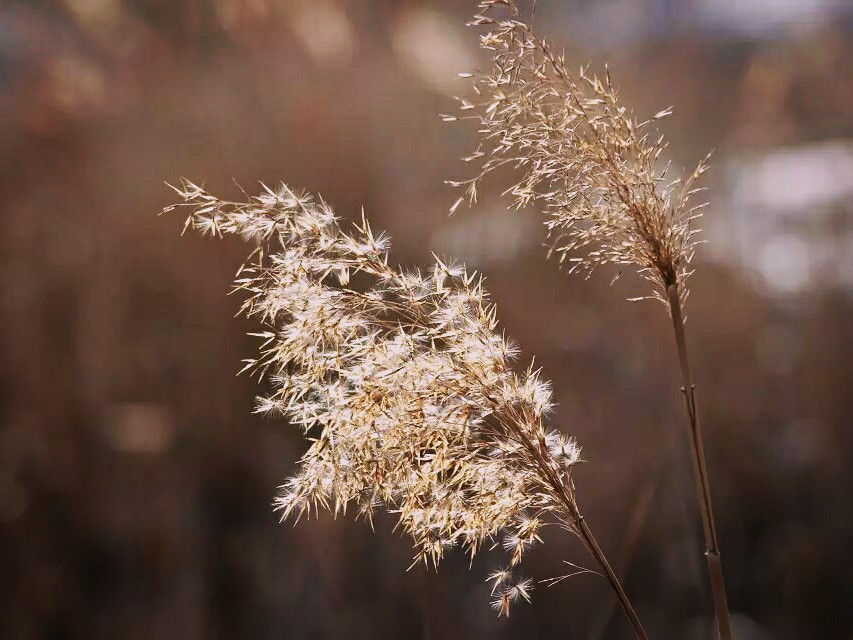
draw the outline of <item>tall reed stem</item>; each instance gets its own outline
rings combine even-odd
[[[689,435],[696,479],[697,495],[701,509],[707,562],[718,630],[719,640],[731,640],[732,637],[725,585],[711,497],[709,477],[706,466],[702,433],[696,406],[695,391],[687,352],[683,314],[677,284],[668,285],[667,291],[682,381],[682,385],[689,424]]]

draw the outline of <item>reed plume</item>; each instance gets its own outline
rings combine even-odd
[[[656,298],[667,306],[671,316],[683,386],[712,593],[720,638],[727,640],[732,636],[702,437],[686,343],[682,309],[689,292],[687,284],[699,232],[695,225],[704,203],[694,203],[696,181],[706,169],[707,157],[685,178],[669,178],[670,166],[660,166],[666,142],[651,126],[671,112],[668,108],[641,122],[620,101],[607,70],[601,78],[582,65],[576,73],[570,72],[564,56],[523,21],[513,0],[485,0],[469,25],[486,28],[479,41],[494,60],[489,71],[459,75],[473,78],[476,100],[461,100],[461,115],[445,115],[444,120],[474,119],[479,126],[481,145],[467,160],[480,166],[474,178],[450,183],[464,189],[464,194],[451,206],[453,212],[466,200],[475,203],[483,178],[500,170],[515,171],[505,194],[517,210],[532,205],[544,209],[553,251],[575,271],[589,275],[601,265],[614,265],[618,269],[631,265],[652,285],[649,293],[640,298]]]
[[[653,284],[652,295],[666,302],[667,288],[676,284],[684,297],[698,231],[692,225],[704,204],[693,204],[695,180],[707,169],[704,160],[686,180],[665,181],[669,170],[657,168],[666,144],[649,126],[670,113],[669,108],[642,122],[621,104],[607,72],[602,79],[581,65],[576,75],[569,71],[564,57],[520,19],[518,8],[508,0],[480,2],[481,12],[468,25],[488,27],[489,31],[480,37],[480,45],[493,55],[493,66],[489,72],[459,75],[473,78],[478,101],[461,100],[461,115],[445,115],[445,120],[472,118],[478,123],[482,144],[466,161],[479,163],[479,173],[469,180],[450,182],[466,191],[453,205],[454,212],[464,200],[476,202],[481,181],[490,173],[509,166],[521,175],[503,192],[517,209],[537,204],[545,210],[553,248],[561,262],[569,262],[571,271],[590,273],[603,264],[636,265],[640,274]],[[508,18],[498,19],[493,10],[500,5],[509,9]]]
[[[238,235],[258,247],[238,274],[234,286],[247,296],[240,312],[262,323],[260,355],[246,362],[245,369],[269,375],[273,391],[257,400],[257,412],[284,415],[312,441],[294,476],[285,482],[275,503],[283,518],[309,516],[325,509],[338,516],[351,508],[372,523],[376,510],[383,507],[397,515],[399,528],[412,537],[416,551],[413,563],[438,564],[449,547],[461,547],[472,557],[486,545],[501,544],[507,555],[507,567],[490,574],[494,608],[505,616],[514,602],[529,599],[534,582],[519,575],[519,564],[546,524],[554,524],[579,537],[612,587],[638,638],[646,637],[632,606],[579,510],[571,474],[581,455],[576,441],[547,425],[552,405],[550,384],[530,367],[519,373],[511,366],[519,349],[498,330],[496,311],[477,274],[467,272],[463,266],[437,258],[429,271],[402,270],[389,266],[387,237],[373,232],[365,218],[349,232],[343,230],[329,206],[321,199],[281,186],[240,203],[221,200],[186,180],[176,190],[182,202],[166,209],[189,208],[185,226],[213,236]]]

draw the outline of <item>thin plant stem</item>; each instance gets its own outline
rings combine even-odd
[[[588,526],[585,519],[581,516],[578,520],[577,526],[581,538],[588,550],[604,572],[605,576],[614,592],[625,615],[628,619],[638,640],[649,640],[638,617],[619,580]]]
[[[531,451],[533,458],[541,470],[543,476],[555,491],[563,505],[573,525],[570,530],[574,531],[580,538],[586,548],[602,570],[634,632],[637,640],[648,640],[640,620],[609,561],[593,535],[580,510],[574,495],[574,487],[571,482],[567,485],[556,475],[552,466],[548,464],[544,457],[542,449],[521,434],[520,440],[527,449]]]
[[[673,326],[688,420],[690,443],[696,479],[697,493],[702,517],[705,547],[719,640],[731,640],[732,636],[725,585],[711,497],[709,476],[707,471],[702,433],[696,406],[695,391],[689,361],[686,343],[683,313],[677,284],[672,284],[667,287],[668,300]]]
[[[563,488],[560,492],[562,500],[574,523],[574,529],[593,558],[598,563],[614,593],[638,640],[648,640],[640,620],[611,565],[586,522],[585,518],[581,513],[575,499]]]
[[[648,480],[640,493],[632,513],[627,523],[625,535],[622,544],[622,554],[621,563],[623,567],[628,565],[634,553],[641,531],[645,524],[659,483],[659,478],[653,477]],[[587,635],[587,640],[599,640],[603,637],[613,615],[615,603],[609,600],[601,611],[600,616]]]

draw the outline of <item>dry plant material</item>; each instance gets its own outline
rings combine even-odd
[[[720,638],[727,640],[732,637],[703,444],[685,338],[682,308],[688,294],[687,281],[699,231],[693,226],[704,203],[694,204],[695,182],[706,169],[706,157],[687,178],[668,179],[669,167],[660,168],[661,156],[667,145],[650,125],[671,113],[668,108],[641,122],[620,101],[607,71],[602,79],[582,65],[576,74],[570,72],[564,57],[520,19],[520,12],[512,0],[485,0],[469,25],[486,28],[479,44],[491,54],[494,63],[488,72],[460,74],[474,79],[475,101],[461,100],[461,116],[444,116],[445,120],[472,119],[478,122],[482,145],[466,160],[480,165],[476,177],[452,184],[466,191],[452,206],[453,212],[466,200],[475,203],[482,180],[488,175],[506,168],[513,177],[505,192],[516,209],[534,205],[544,209],[554,251],[575,270],[590,274],[601,265],[621,266],[632,265],[652,286],[651,296],[667,305],[672,320],[686,404],[691,451],[694,463],[712,593]]]
[[[326,202],[281,186],[241,203],[222,201],[187,180],[177,190],[182,206],[190,209],[185,226],[213,236],[236,234],[259,247],[236,278],[236,288],[247,295],[241,313],[264,324],[259,357],[246,362],[246,369],[270,376],[272,393],[257,400],[257,412],[283,415],[301,428],[312,443],[300,461],[299,472],[285,483],[275,504],[284,517],[310,515],[324,509],[336,515],[351,509],[371,521],[380,506],[398,514],[398,527],[414,538],[415,562],[437,565],[448,548],[461,547],[473,557],[483,546],[498,542],[508,554],[507,567],[489,576],[496,610],[506,616],[512,603],[530,599],[533,582],[518,575],[518,565],[547,522],[579,536],[598,563],[637,628],[639,623],[578,509],[571,472],[581,453],[574,440],[548,427],[547,416],[552,407],[550,384],[531,368],[519,374],[511,365],[519,350],[499,331],[495,310],[477,275],[438,259],[427,272],[398,270],[388,264],[388,238],[373,232],[365,219],[349,233],[343,230]]]
[[[452,206],[454,212],[466,199],[474,204],[483,178],[504,167],[515,169],[515,180],[503,193],[511,198],[514,209],[535,205],[545,210],[554,251],[572,270],[591,274],[599,265],[636,265],[640,274],[654,285],[652,296],[666,302],[666,288],[676,283],[685,297],[697,230],[692,226],[704,204],[693,204],[695,180],[707,169],[704,160],[687,179],[667,180],[668,168],[658,169],[665,142],[649,125],[671,113],[669,108],[640,123],[620,101],[607,72],[602,79],[581,65],[576,75],[569,71],[564,57],[520,19],[516,5],[506,0],[480,2],[481,12],[468,25],[489,28],[479,42],[494,58],[489,72],[459,75],[473,78],[477,101],[461,100],[460,116],[446,115],[444,120],[473,119],[479,124],[482,145],[465,160],[479,164],[479,172],[473,179],[450,182],[466,191]],[[498,6],[507,10],[503,20],[494,11]]]

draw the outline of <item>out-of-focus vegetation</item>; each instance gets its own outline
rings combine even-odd
[[[177,237],[181,222],[152,217],[171,197],[162,182],[188,174],[221,192],[282,179],[325,194],[339,213],[357,216],[363,204],[378,227],[390,230],[399,262],[428,262],[430,249],[460,257],[485,272],[507,330],[540,358],[560,402],[554,421],[578,437],[595,468],[576,474],[589,516],[654,637],[709,638],[706,590],[683,434],[671,342],[659,305],[622,302],[637,291],[627,277],[613,288],[566,277],[543,260],[544,231],[535,216],[505,213],[496,194],[485,193],[479,209],[446,218],[454,194],[441,180],[462,175],[475,132],[438,118],[467,87],[454,74],[478,63],[476,41],[463,27],[471,2],[270,0],[42,0],[0,6],[0,452],[0,635],[4,638],[342,638],[617,637],[605,582],[587,574],[537,592],[536,603],[498,621],[486,605],[489,589],[478,581],[491,560],[469,575],[465,557],[449,557],[438,574],[408,567],[411,549],[390,527],[321,519],[296,528],[280,526],[269,504],[304,446],[286,425],[250,415],[255,382],[233,374],[256,346],[242,334],[251,326],[233,318],[239,301],[223,295],[245,247]],[[849,394],[853,333],[853,51],[850,13],[829,2],[764,2],[753,12],[734,2],[540,2],[535,19],[579,62],[608,60],[615,81],[639,115],[677,106],[665,125],[676,164],[691,165],[715,147],[705,245],[686,309],[737,638],[845,638],[853,634],[853,500],[853,402]],[[530,558],[528,574],[543,579],[564,556],[583,561],[582,552],[557,536]]]

